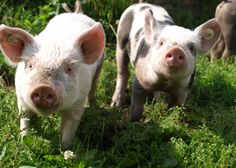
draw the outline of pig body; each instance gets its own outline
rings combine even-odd
[[[216,9],[215,16],[219,23],[221,27],[221,32],[222,32],[219,39],[217,41],[213,47],[211,51],[211,61],[215,61],[214,60],[222,57],[225,59],[232,57],[234,55],[236,55],[236,0],[227,0],[223,1],[218,5]]]
[[[220,33],[220,28],[215,19],[213,19],[201,25],[193,31],[175,25],[172,19],[162,7],[144,3],[139,4],[135,4],[126,9],[122,15],[118,26],[117,35],[117,48],[116,52],[117,66],[117,77],[116,88],[112,100],[112,106],[120,107],[123,103],[125,91],[127,85],[129,74],[128,65],[130,61],[135,73],[132,87],[131,110],[130,120],[135,121],[140,119],[144,110],[144,104],[148,94],[163,91],[169,94],[169,107],[183,104],[187,96],[187,94],[193,80],[195,65],[196,50],[200,50],[204,52],[210,49],[210,48],[217,39]]]
[[[72,144],[74,136],[84,111],[84,106],[87,98],[90,100],[94,99],[96,81],[102,65],[103,59],[103,53],[105,42],[105,35],[101,24],[81,13],[66,13],[53,17],[46,27],[38,36],[34,37],[27,32],[21,29],[8,27],[4,25],[0,25],[0,39],[1,49],[7,59],[13,64],[17,64],[17,69],[15,78],[15,82],[18,104],[18,108],[21,114],[25,118],[29,118],[34,113],[44,116],[52,114],[56,112],[61,112],[62,123],[61,124],[61,146],[63,150],[68,149]],[[24,123],[25,119],[21,123],[22,133],[26,134],[28,124]]]

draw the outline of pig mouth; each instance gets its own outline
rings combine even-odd
[[[161,76],[170,78],[181,77],[186,75],[187,71],[187,65],[183,66],[179,66],[167,64],[163,63],[165,64],[159,64],[161,65],[157,67],[159,68],[154,68],[154,71],[156,75],[160,77]]]
[[[43,116],[47,116],[52,115],[59,111],[59,104],[53,105],[55,106],[51,107],[46,108],[48,107],[44,107],[36,105],[35,106],[32,102],[33,110],[34,111],[39,114]]]
[[[180,66],[177,64],[173,63],[169,63],[167,64],[166,62],[165,66],[168,72],[169,71],[172,73],[178,73],[184,71],[186,68],[186,64]]]
[[[49,114],[53,114],[57,112],[55,111],[58,111],[59,108],[58,107],[60,106],[56,105],[52,106],[54,107],[45,107],[39,106],[35,105],[37,106],[34,105],[38,112],[39,111],[41,113]]]

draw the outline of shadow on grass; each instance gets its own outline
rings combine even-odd
[[[90,160],[97,160],[102,167],[106,166],[110,167],[114,166],[119,167],[143,167],[147,166],[174,167],[184,167],[184,164],[179,154],[171,140],[172,137],[183,137],[187,138],[187,134],[182,130],[176,130],[162,129],[157,121],[152,120],[145,122],[132,123],[125,120],[122,112],[111,108],[104,108],[88,107],[86,111],[79,128],[77,137],[84,147],[91,151],[92,150],[96,150],[98,154]]]
[[[203,78],[194,82],[194,86],[189,94],[189,97],[187,102],[187,108],[186,112],[183,117],[184,121],[189,123],[189,125],[193,127],[197,127],[205,124],[209,129],[213,131],[224,139],[225,143],[236,143],[236,88],[232,86],[232,84],[226,80],[222,76],[218,74],[214,74],[211,78],[206,81]]]
[[[34,143],[36,140],[39,145],[41,143],[45,145],[45,144],[48,145],[48,149],[44,151],[46,151],[52,154],[56,154],[60,152],[60,115],[57,113],[50,117],[44,117],[36,116],[36,115],[31,118],[30,123],[31,132],[30,133],[31,136],[29,137],[33,139],[32,143]],[[43,152],[41,153],[45,153],[47,152]]]

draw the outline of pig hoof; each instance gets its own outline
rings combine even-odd
[[[116,107],[120,108],[122,105],[123,100],[123,96],[114,96],[114,98],[112,100],[111,107]]]
[[[29,129],[30,119],[26,118],[21,118],[20,121],[20,135],[22,140],[25,136],[29,134]]]
[[[71,141],[69,142],[63,142],[61,143],[61,147],[60,148],[62,152],[64,152],[68,150],[71,150],[72,148],[72,142]]]

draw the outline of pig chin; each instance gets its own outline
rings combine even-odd
[[[35,108],[34,111],[38,114],[42,116],[47,116],[52,115],[59,111],[58,108],[53,109],[49,109]]]
[[[170,65],[169,65],[165,63],[161,63],[163,64],[159,64],[153,65],[153,69],[156,75],[159,76],[159,75],[164,76],[168,78],[177,78],[186,76],[188,74],[187,65],[187,64],[184,65],[180,67],[178,65],[177,67],[173,65],[174,66]]]
[[[187,70],[187,64],[185,64],[181,66],[177,66],[174,64],[166,64],[165,67],[167,68],[165,68],[167,72],[167,73],[175,75],[174,74],[176,75],[177,74],[185,74],[185,73]]]
[[[57,112],[60,111],[60,107],[59,103],[56,104],[52,107],[44,107],[36,105],[31,101],[29,105],[31,110],[38,114],[42,116],[47,116],[52,115]]]

